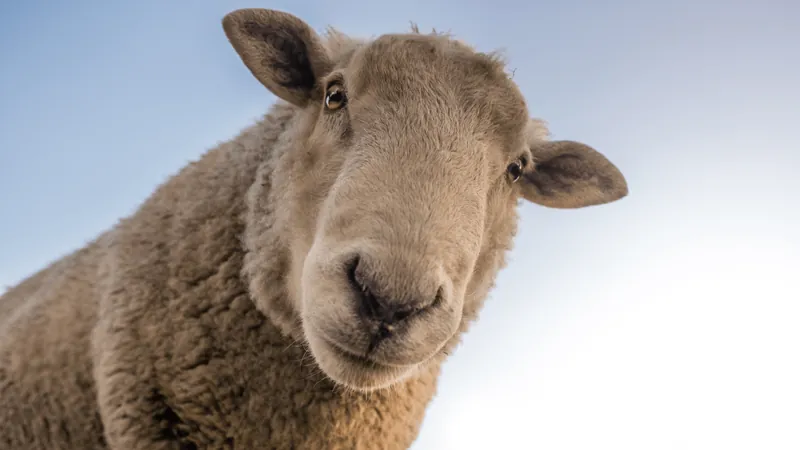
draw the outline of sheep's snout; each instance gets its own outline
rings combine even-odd
[[[373,271],[364,268],[365,264],[360,256],[356,256],[347,264],[347,276],[350,287],[353,289],[359,317],[369,326],[377,324],[380,335],[387,335],[396,327],[434,306],[442,300],[444,287],[435,283],[428,283],[430,289],[422,289],[422,292],[409,295],[404,293],[394,293],[382,283],[380,275],[375,275]]]
[[[461,300],[443,264],[435,254],[425,253],[416,247],[361,241],[331,251],[330,247],[319,244],[313,248],[305,264],[303,275],[303,329],[311,351],[321,368],[335,381],[357,389],[372,389],[398,382],[434,358],[457,331],[461,318]]]

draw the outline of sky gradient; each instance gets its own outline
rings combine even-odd
[[[800,272],[800,138],[796,129],[800,113],[800,1],[702,1],[567,0],[548,2],[406,0],[381,4],[365,1],[288,1],[259,2],[192,0],[117,2],[78,0],[70,2],[2,2],[0,43],[0,285],[10,285],[86,242],[136,208],[160,182],[216,143],[230,138],[266,111],[275,98],[253,78],[225,39],[220,22],[224,14],[239,7],[269,7],[294,13],[319,30],[330,24],[350,34],[368,36],[408,30],[410,20],[424,29],[448,30],[484,50],[504,49],[533,115],[547,119],[555,138],[581,140],[600,150],[621,169],[629,182],[630,196],[610,205],[564,212],[525,204],[515,248],[481,316],[447,364],[415,450],[505,448],[572,449],[800,449],[800,352],[800,286],[794,277]]]

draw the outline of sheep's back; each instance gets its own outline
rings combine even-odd
[[[20,449],[33,448],[74,448],[97,449],[106,448],[102,438],[102,427],[96,411],[95,394],[89,350],[90,335],[96,319],[97,298],[95,290],[101,254],[97,240],[55,262],[24,280],[0,297],[0,420],[0,447]]]

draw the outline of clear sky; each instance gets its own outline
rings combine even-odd
[[[264,112],[275,99],[248,72],[226,40],[219,21],[226,12],[239,7],[264,6],[293,12],[321,31],[328,23],[361,37],[407,30],[410,22],[451,32],[486,51],[504,47],[533,114],[548,120],[555,137],[582,140],[601,150],[626,173],[631,196],[611,205],[572,211],[550,210],[526,204],[515,249],[481,317],[447,365],[415,450],[488,448],[587,449],[800,449],[800,306],[800,202],[800,137],[800,3],[795,0],[731,1],[562,0],[546,2],[405,0],[400,2],[283,0],[270,2],[191,0],[118,2],[78,0],[59,2],[31,0],[1,2],[0,56],[0,284],[12,284],[57,257],[77,247],[134,210],[158,183],[215,143],[229,138]]]

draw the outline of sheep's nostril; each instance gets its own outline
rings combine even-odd
[[[357,291],[361,291],[364,289],[357,277],[356,271],[360,262],[360,258],[356,255],[347,265],[347,273],[348,279],[352,287]]]
[[[362,291],[360,302],[361,302],[361,311],[362,315],[375,320],[382,320],[385,310],[381,305],[375,295],[367,289],[368,290]]]
[[[356,256],[348,265],[348,279],[352,288],[357,296],[361,315],[371,317],[375,317],[380,316],[381,310],[381,306],[367,284],[361,279],[361,275],[358,271],[360,261],[360,257]]]

